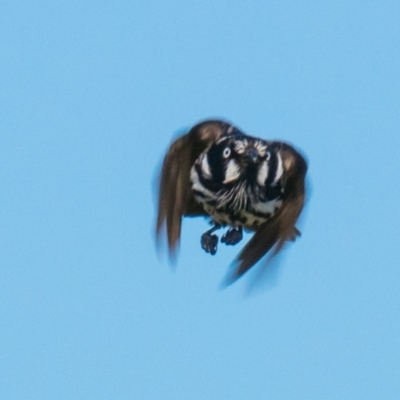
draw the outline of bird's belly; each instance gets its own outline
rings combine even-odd
[[[213,220],[215,222],[221,225],[240,226],[248,230],[254,230],[271,218],[280,207],[282,203],[281,199],[277,199],[266,202],[253,203],[255,204],[249,210],[238,210],[232,211],[225,207],[217,207],[206,202],[201,202],[205,211]]]

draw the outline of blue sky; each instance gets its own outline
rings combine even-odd
[[[0,152],[0,398],[5,399],[349,399],[396,399],[400,391],[400,246],[399,178],[400,164],[400,4],[394,1],[301,1],[176,1],[169,2],[137,1],[2,2],[0,6]],[[218,286],[240,248],[221,248],[214,258],[200,250],[199,238],[208,225],[201,219],[185,220],[179,260],[175,270],[157,258],[152,234],[155,215],[153,180],[164,153],[177,133],[208,117],[226,118],[251,135],[294,143],[309,159],[310,200],[300,227],[303,234],[266,274],[263,284],[246,294],[257,274],[252,272],[222,292]]]

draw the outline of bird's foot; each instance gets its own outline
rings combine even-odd
[[[226,244],[227,245],[235,245],[241,241],[243,237],[243,232],[242,227],[237,227],[239,228],[230,228],[221,238],[221,242]]]
[[[201,246],[203,250],[205,250],[206,253],[210,253],[211,255],[215,255],[217,251],[218,237],[217,235],[213,234],[212,235],[210,231],[204,233],[201,237]]]

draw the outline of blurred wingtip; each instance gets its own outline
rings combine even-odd
[[[263,289],[271,289],[277,285],[279,272],[279,266],[281,265],[282,259],[281,250],[286,247],[287,243],[283,242],[274,245],[270,252],[259,259],[250,265],[240,258],[235,259],[230,265],[228,271],[219,286],[222,291],[237,281],[245,274],[250,273],[249,280],[247,286],[246,295],[250,295]]]
[[[238,278],[233,276],[229,274],[228,275],[227,274],[221,282],[220,281],[219,288],[220,290],[224,290],[234,283],[237,279]]]
[[[165,239],[164,224],[156,227],[154,234],[155,249],[157,256],[159,262],[164,262],[166,258],[169,265],[170,265],[173,270],[176,267],[179,253],[179,244],[177,243],[172,247],[168,246]]]
[[[243,274],[244,273],[239,273],[240,269],[240,264],[241,264],[240,260],[236,259],[230,265],[228,269],[228,271],[225,275],[219,286],[219,287],[222,291],[237,281]]]

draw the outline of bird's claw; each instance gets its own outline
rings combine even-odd
[[[227,231],[221,238],[221,242],[226,244],[227,245],[235,245],[241,241],[243,237],[243,232],[241,227],[237,227],[239,228],[232,228]]]
[[[206,232],[201,237],[201,246],[203,250],[205,250],[206,253],[210,253],[211,255],[215,255],[217,251],[218,237],[217,235]]]

